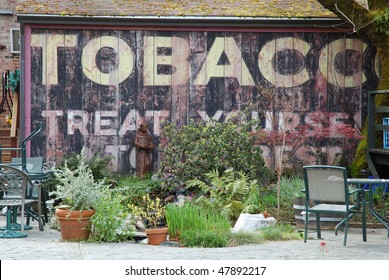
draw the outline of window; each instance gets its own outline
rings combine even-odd
[[[10,30],[11,46],[11,53],[20,53],[20,30],[18,29],[12,29]]]

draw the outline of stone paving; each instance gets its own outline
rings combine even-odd
[[[132,242],[112,243],[70,242],[61,241],[60,232],[50,229],[47,225],[43,232],[38,231],[36,223],[32,223],[33,229],[27,232],[28,238],[8,239],[0,239],[0,260],[7,260],[127,260],[318,260],[322,259],[335,260],[389,260],[389,244],[388,231],[384,229],[367,229],[367,242],[362,242],[362,230],[358,228],[350,228],[348,237],[347,246],[343,246],[343,233],[339,232],[338,236],[335,236],[333,231],[322,231],[323,239],[317,240],[315,232],[310,232],[312,238],[305,243],[301,240],[293,241],[269,241],[261,244],[220,248],[189,248],[158,246],[154,246]],[[321,249],[320,244],[323,240],[326,244],[324,255]],[[5,224],[4,217],[0,217],[0,226]]]

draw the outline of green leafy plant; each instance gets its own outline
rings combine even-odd
[[[246,174],[251,179],[257,178],[262,182],[266,181],[270,173],[264,162],[261,149],[255,145],[255,140],[250,132],[254,122],[232,118],[222,123],[214,121],[194,123],[194,122],[180,128],[171,123],[163,123],[161,133],[161,143],[159,147],[161,155],[161,160],[158,173],[163,183],[164,187],[169,189],[173,192],[187,190],[185,182],[191,179],[195,179],[204,180],[206,173],[212,170],[216,170],[221,173],[228,169],[232,168],[236,171],[240,171]]]
[[[136,216],[141,217],[149,228],[157,228],[163,221],[165,217],[165,207],[159,198],[152,199],[148,193],[142,197],[141,205],[129,204],[128,206],[131,213]]]
[[[92,225],[90,241],[105,242],[117,242],[125,240],[131,238],[133,235],[134,229],[132,225],[132,221],[128,218],[128,214],[125,207],[121,204],[121,200],[120,196],[113,194],[111,190],[108,190],[107,196],[98,203],[96,207],[96,214],[93,215],[91,219]]]
[[[389,36],[389,8],[384,9],[386,10],[381,10],[374,16],[374,20],[376,21],[378,26],[376,30],[378,33],[382,33],[386,35],[387,36]]]
[[[56,189],[48,194],[54,196],[56,200],[61,200],[63,204],[74,210],[80,210],[95,209],[101,198],[105,196],[108,185],[105,184],[105,180],[96,180],[93,176],[92,171],[88,165],[85,156],[84,149],[77,155],[78,165],[74,170],[69,168],[66,160],[62,169],[55,169],[53,173],[58,183]]]
[[[110,174],[108,170],[107,166],[111,158],[107,156],[101,156],[96,154],[89,159],[87,159],[84,155],[83,159],[90,170],[93,176],[94,180],[104,180],[106,184],[111,187],[117,185],[117,179]],[[66,162],[66,168],[71,171],[75,171],[79,167],[80,163],[80,157],[78,153],[72,153],[74,152],[66,154],[56,168],[59,174],[65,167]],[[43,183],[43,188],[50,193],[54,191],[59,183],[58,179],[54,176],[50,176],[48,180]]]
[[[105,179],[105,180],[110,179],[110,174],[107,167],[109,162],[110,162],[111,158],[110,156],[102,156],[98,154],[94,154],[91,158],[87,159],[85,157],[85,162],[86,162],[93,175],[93,176],[96,180],[100,180]],[[63,159],[62,166],[63,166],[66,160],[69,169],[74,170],[78,167],[79,163],[79,154],[77,153],[67,153]],[[59,166],[60,170],[61,166]]]
[[[297,174],[290,174],[287,176],[282,176],[280,182],[280,202],[281,210],[279,214],[278,220],[286,223],[295,221],[293,205],[293,199],[300,197],[305,197],[305,195],[302,191],[304,188],[304,182],[301,176]],[[262,211],[266,210],[271,213],[276,213],[277,209],[277,201],[276,186],[277,185],[273,184],[261,190],[260,201],[260,210]]]
[[[130,175],[132,176],[122,176],[117,179],[117,185],[112,190],[115,194],[119,195],[122,199],[121,203],[126,206],[129,204],[135,204],[139,201],[142,201],[143,196],[147,194],[154,196],[163,198],[166,196],[163,191],[161,187],[161,182],[156,176],[148,177],[142,177],[136,176]]]
[[[20,71],[21,70],[17,69],[14,71],[10,71],[6,82],[6,89],[11,89],[12,92],[15,93],[19,87],[20,85]]]
[[[221,213],[223,215],[232,221],[236,221],[242,211],[247,212],[247,210],[259,209],[259,205],[250,204],[254,201],[260,201],[258,200],[260,193],[256,180],[250,180],[249,177],[242,172],[236,172],[231,168],[226,170],[221,174],[216,170],[205,173],[205,180],[196,179],[187,181],[187,185],[192,187],[197,185],[203,193],[203,194],[195,200],[195,203],[204,207],[210,208]]]

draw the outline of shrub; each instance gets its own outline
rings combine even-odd
[[[161,187],[161,182],[153,177],[149,178],[145,177],[143,178],[136,176],[124,176],[120,177],[117,181],[117,186],[113,190],[114,193],[119,195],[122,199],[121,204],[127,207],[128,204],[137,204],[146,194],[150,194],[153,197],[159,197],[164,198],[163,190],[162,192]]]
[[[91,221],[92,227],[90,240],[100,242],[117,242],[125,240],[131,238],[133,234],[134,229],[132,226],[132,222],[128,218],[128,214],[125,210],[124,206],[120,203],[122,198],[109,192],[105,198],[100,200],[96,207],[96,213],[92,216]]]
[[[158,172],[164,186],[174,192],[186,190],[185,181],[192,179],[204,180],[206,173],[212,170],[216,170],[221,173],[228,169],[232,168],[236,171],[241,171],[251,178],[260,180],[262,182],[268,178],[269,170],[265,166],[261,149],[254,144],[255,140],[249,132],[253,124],[252,122],[244,122],[231,119],[222,123],[214,121],[210,121],[210,123],[201,122],[197,124],[193,122],[179,129],[175,124],[167,123],[163,123],[161,133],[161,143],[159,147],[161,156],[161,160]]]
[[[81,152],[84,153],[82,160],[85,162],[81,163],[81,159],[78,153],[69,153],[65,155],[62,159],[61,164],[57,165],[56,170],[61,171],[67,169],[70,171],[74,171],[79,168],[81,164],[85,164],[91,172],[95,180],[105,180],[105,183],[110,186],[116,185],[116,182],[108,171],[107,167],[109,162],[111,158],[107,156],[102,156],[95,154],[91,159],[86,159],[84,151]],[[58,179],[54,176],[50,176],[48,180],[43,183],[43,188],[49,192],[54,191],[59,183]]]
[[[63,168],[54,170],[54,176],[58,183],[56,189],[48,194],[54,196],[56,200],[61,200],[63,205],[64,204],[75,210],[84,210],[96,208],[101,198],[105,196],[108,186],[105,182],[105,179],[99,180],[94,177],[85,157],[84,148],[77,157],[78,164],[76,168],[72,169],[68,166],[68,162],[66,160]]]

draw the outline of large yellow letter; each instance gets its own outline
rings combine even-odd
[[[169,86],[173,85],[184,84],[189,78],[187,74],[189,52],[188,42],[184,38],[174,37],[152,37],[144,36],[144,86]],[[158,74],[158,65],[172,66],[173,71],[169,74]],[[158,54],[158,48],[171,48],[172,50],[171,55],[166,55]]]
[[[234,77],[239,81],[240,85],[247,86],[253,86],[255,85],[254,81],[246,64],[241,55],[241,51],[232,37],[217,37],[209,52],[203,65],[197,76],[195,81],[195,85],[206,85],[211,77]],[[230,63],[229,65],[218,65],[219,60],[223,53],[227,56]]]
[[[134,64],[133,52],[127,43],[122,39],[118,37],[108,36],[100,36],[102,37],[95,38],[89,41],[88,43],[84,48],[82,54],[82,68],[85,75],[91,80],[99,84],[106,85],[117,85],[126,79],[132,73]],[[119,57],[118,59],[119,63],[117,68],[114,69],[108,73],[102,73],[96,64],[96,56],[99,50],[105,47],[109,47],[113,49]]]
[[[42,47],[42,84],[49,86],[58,84],[58,62],[57,51],[59,47],[77,47],[77,35],[73,35],[41,34],[33,34],[31,37],[31,47]]]
[[[288,50],[293,50],[297,51],[305,58],[311,46],[306,42],[300,39],[291,37],[283,37],[271,41],[265,44],[262,48],[259,54],[258,63],[261,73],[267,81],[278,87],[291,87],[300,85],[309,80],[309,74],[304,64],[302,69],[298,73],[286,74],[281,74],[276,71],[275,66],[273,62],[275,56],[279,51]]]

